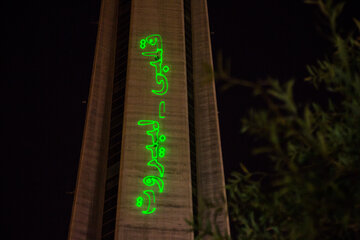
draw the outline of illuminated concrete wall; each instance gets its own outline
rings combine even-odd
[[[184,1],[179,0],[131,0],[129,43],[128,49],[123,124],[122,128],[121,151],[116,208],[116,222],[114,226],[114,235],[102,234],[104,197],[106,181],[110,177],[107,168],[111,111],[111,96],[113,92],[114,67],[117,32],[118,10],[119,0],[103,0],[100,16],[98,34],[82,149],[69,236],[69,239],[168,239],[191,240],[195,235],[187,230],[191,227],[184,221],[193,217],[194,212],[203,218],[212,212],[198,212],[196,203],[203,199],[213,201],[225,195],[224,181],[214,82],[213,76],[208,69],[212,67],[212,60],[206,0],[191,0],[192,49],[185,39]],[[197,186],[198,201],[193,200],[192,189],[189,124],[188,93],[189,69],[192,69],[191,78],[193,82],[194,95],[193,99],[196,152],[192,160],[196,160],[196,182],[192,184]],[[150,53],[156,51],[156,44],[152,44],[158,37],[147,37],[158,33],[162,39],[162,54],[155,56]],[[216,221],[224,232],[229,232],[228,217],[223,213]],[[155,93],[164,87],[164,76],[167,80],[167,91],[160,95]],[[192,66],[186,65],[190,54],[192,58]],[[154,130],[158,131],[156,140]],[[161,68],[158,62],[161,56]]]
[[[185,56],[184,22],[182,1],[132,0],[129,51],[126,90],[124,128],[122,154],[120,162],[120,183],[118,203],[116,239],[192,239],[192,233],[188,232],[189,227],[184,220],[192,217],[191,181],[187,103]],[[159,133],[166,135],[166,140],[162,145],[166,150],[166,154],[160,161],[164,168],[164,191],[160,195],[156,188],[146,188],[143,182],[143,178],[149,175],[159,176],[157,168],[146,165],[152,157],[150,151],[146,150],[145,146],[151,144],[151,138],[146,134],[146,130],[151,130],[152,126],[140,126],[136,123],[140,120],[153,120],[158,121],[160,126]],[[151,91],[162,87],[155,82],[155,68],[148,63],[153,57],[143,56],[141,52],[155,50],[151,47],[140,49],[140,40],[152,34],[161,34],[163,41],[163,61],[170,69],[166,74],[168,85],[168,92],[163,95],[156,95]],[[154,189],[156,201],[150,208],[156,207],[156,212],[149,214],[141,214],[146,207],[148,199],[141,193],[146,189]],[[159,119],[159,101],[165,101],[166,105],[164,119]],[[139,195],[144,197],[145,202],[143,207],[137,208],[134,202]]]

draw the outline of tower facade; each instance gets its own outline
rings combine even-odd
[[[195,219],[202,223],[210,220],[219,227],[223,233],[229,233],[228,217],[225,210],[215,219],[209,218],[214,210],[198,207],[205,201],[220,203],[218,199],[226,199],[214,81],[212,73],[212,57],[206,0],[102,0],[95,53],[79,167],[69,234],[69,239],[177,239],[182,240],[193,239],[197,233],[189,231],[190,227],[185,220]],[[223,204],[226,210],[226,200]]]

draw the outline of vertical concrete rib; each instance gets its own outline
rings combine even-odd
[[[214,77],[212,71],[213,67],[211,46],[208,17],[208,13],[206,0],[192,0],[192,22],[193,70],[195,103],[195,118],[196,140],[197,176],[197,189],[199,201],[199,205],[203,200],[213,202],[218,202],[223,197],[225,198],[224,207],[227,211],[225,186],[220,137]],[[230,234],[229,227],[228,214],[224,212],[217,218],[216,223],[224,233]],[[214,210],[207,210],[204,212],[199,212],[199,216],[203,222],[213,218],[205,217],[214,213]]]
[[[101,230],[105,177],[109,138],[109,131],[111,107],[112,85],[114,74],[114,64],[118,0],[103,0],[102,2],[98,30],[92,76],[90,87],[86,119],[83,136],[82,146],[73,206],[71,221],[68,239],[75,240],[96,239],[100,239]]]

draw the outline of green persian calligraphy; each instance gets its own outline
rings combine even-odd
[[[169,67],[167,66],[163,66],[163,52],[162,39],[160,35],[158,34],[153,34],[140,41],[140,48],[144,50],[147,46],[151,47],[153,51],[146,52],[142,52],[142,55],[145,56],[151,57],[149,64],[155,68],[155,79],[157,84],[161,86],[161,88],[157,90],[152,90],[153,93],[157,95],[163,95],[167,93],[168,89],[168,82],[166,76],[163,74],[169,71]]]
[[[146,135],[150,136],[151,144],[146,145],[145,148],[151,154],[150,161],[148,161],[147,166],[152,167],[159,176],[150,175],[143,178],[143,184],[147,187],[153,187],[156,191],[149,189],[143,191],[141,196],[137,197],[136,202],[136,206],[140,208],[147,204],[147,208],[141,212],[144,214],[151,214],[156,211],[155,202],[155,192],[159,193],[163,193],[164,187],[164,183],[163,179],[165,171],[163,164],[158,160],[165,157],[166,152],[166,148],[162,145],[166,139],[166,135],[159,135],[160,129],[160,122],[153,120],[139,120],[137,125],[147,127]],[[165,75],[169,70],[169,66],[163,66],[163,45],[161,36],[158,34],[148,35],[145,39],[140,39],[140,48],[143,50],[149,46],[150,51],[142,52],[142,56],[150,57],[150,65],[155,68],[155,81],[159,88],[152,90],[152,93],[161,97],[167,93],[168,89],[168,83],[167,78]],[[159,116],[159,120],[165,118],[165,101],[163,100],[159,102],[158,112],[155,116]]]
[[[165,116],[163,115],[165,112],[165,101],[161,101],[159,104],[159,118],[165,118]]]

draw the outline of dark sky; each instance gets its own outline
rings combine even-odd
[[[100,0],[81,0],[75,1],[65,0],[63,1],[29,1],[25,3],[10,1],[1,3],[1,34],[3,42],[1,46],[1,111],[0,132],[2,137],[1,172],[1,236],[5,239],[66,239],[70,217],[73,195],[68,193],[74,190],[80,151],[86,106],[82,101],[87,100],[95,43]],[[302,1],[289,0],[223,1],[209,0],[209,13],[214,55],[221,50],[227,59],[231,59],[233,76],[249,80],[255,80],[269,76],[276,77],[283,81],[293,76],[300,82],[306,74],[305,65],[314,63],[317,58],[322,57],[331,47],[316,29],[317,12],[314,6],[303,5]],[[252,104],[251,95],[247,89],[235,87],[225,92],[218,92],[218,101],[225,172],[228,176],[230,169],[236,169],[241,161],[251,161],[249,140],[239,134],[240,120]],[[352,6],[348,11],[351,15],[356,12]]]

